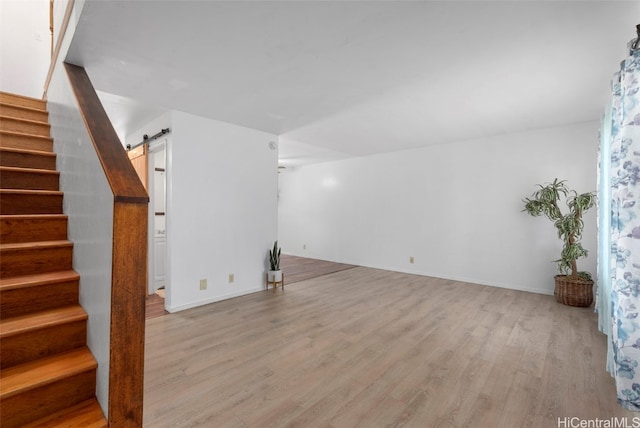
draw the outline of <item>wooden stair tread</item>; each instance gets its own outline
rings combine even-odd
[[[3,215],[0,215],[0,220],[26,220],[47,219],[66,219],[68,215],[62,214],[7,214]]]
[[[87,314],[81,306],[77,305],[62,307],[39,312],[12,317],[0,321],[0,339],[35,330],[76,321],[86,320],[88,318]]]
[[[59,271],[35,274],[25,275],[6,278],[0,278],[0,291],[28,287],[36,285],[44,285],[64,281],[69,281],[78,280],[80,277],[78,273],[73,270],[62,270],[64,271]]]
[[[3,91],[0,91],[0,103],[7,105],[18,106],[24,106],[40,110],[47,111],[47,105],[46,101],[41,99],[17,94],[7,92]]]
[[[10,277],[26,275],[34,273],[54,272],[61,270],[68,270],[72,269],[73,242],[66,240],[48,240],[50,241],[26,242],[9,242],[0,244],[0,256],[2,259],[2,263],[0,271],[0,277],[6,278]]]
[[[87,400],[69,408],[62,410],[51,415],[23,426],[23,428],[53,428],[72,427],[95,428],[100,428],[107,427],[107,422],[98,401],[95,399]]]
[[[26,154],[30,154],[34,155],[52,157],[56,157],[56,154],[52,152],[36,150],[8,147],[0,147],[0,152],[6,152]]]
[[[35,150],[53,153],[53,138],[49,135],[36,134],[22,131],[13,130],[11,131],[0,127],[0,147],[7,148],[14,148],[26,150]]]
[[[42,121],[48,122],[49,116],[48,110],[37,108],[27,106],[4,103],[0,101],[0,115],[7,117],[14,117],[18,118]]]
[[[0,319],[9,319],[13,317],[76,304],[80,301],[78,295],[80,275],[72,269],[67,270],[55,270],[50,272],[40,273],[27,272],[23,275],[18,275],[0,278]]]
[[[24,249],[41,249],[57,247],[68,247],[73,246],[73,242],[66,240],[58,240],[54,241],[49,241],[27,242],[10,243],[0,244],[0,250],[4,251]]]
[[[24,122],[22,123],[27,123],[35,125],[50,127],[50,124],[47,122],[37,120],[27,119],[22,118],[13,116],[9,116],[1,115],[0,113],[0,121],[6,120]]]
[[[22,189],[0,189],[0,193],[9,194],[16,194],[39,195],[46,195],[63,196],[63,191],[44,190]]]
[[[0,185],[3,189],[44,190],[59,191],[59,179],[60,175],[58,171],[46,168],[38,168],[38,166],[22,165],[4,165],[0,167]]]
[[[54,170],[42,169],[32,168],[16,167],[4,166],[0,166],[0,171],[25,172],[23,173],[36,173],[50,175],[59,175],[59,172]]]
[[[39,145],[37,143],[35,147],[24,146],[17,144],[13,146],[9,145],[0,145],[0,165],[7,167],[18,167],[42,169],[57,171],[57,155],[51,151],[47,151],[35,148]]]
[[[68,238],[68,217],[63,214],[39,214],[0,214],[0,243],[8,243],[27,242],[51,240],[64,240]]]
[[[58,190],[24,189],[14,189],[0,188],[0,215],[48,214],[63,214],[63,192]],[[61,237],[46,237],[42,239],[60,239]]]
[[[0,115],[0,129],[4,130],[24,133],[43,136],[47,137],[51,137],[50,132],[51,128],[47,118],[47,120],[42,120],[45,118],[24,118]]]
[[[11,367],[0,371],[0,398],[5,399],[21,393],[28,390],[37,388],[77,374],[96,369],[97,363],[88,348],[84,347],[79,349],[59,354]]]
[[[28,106],[22,105],[0,100],[0,112],[2,112],[4,106],[5,107],[10,107],[16,109],[41,113],[48,113],[47,109],[43,108],[37,108],[32,106]],[[11,115],[7,115],[0,113],[0,115],[5,116],[9,116]]]
[[[51,142],[53,141],[53,138],[51,137],[39,135],[20,132],[14,131],[4,130],[0,130],[0,135],[4,134],[9,135],[11,135],[21,137],[37,139],[45,140]]]

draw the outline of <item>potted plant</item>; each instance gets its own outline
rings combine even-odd
[[[564,180],[560,181],[556,178],[553,182],[542,185],[538,185],[539,189],[529,198],[524,199],[524,211],[533,216],[544,215],[553,222],[558,232],[558,236],[563,242],[563,246],[560,259],[556,260],[560,274],[555,276],[555,289],[554,294],[557,301],[566,305],[586,307],[590,306],[593,300],[593,282],[588,272],[578,271],[576,262],[578,258],[587,257],[587,250],[583,248],[580,242],[584,226],[583,219],[583,213],[595,205],[596,199],[595,193],[591,192],[579,194],[567,187]],[[568,209],[567,215],[562,213],[559,206],[560,199],[563,197]]]
[[[271,283],[276,282],[278,283],[282,281],[282,272],[280,268],[280,264],[281,248],[278,247],[278,243],[276,239],[273,246],[273,249],[269,250],[269,257],[270,267],[268,273],[268,281]]]

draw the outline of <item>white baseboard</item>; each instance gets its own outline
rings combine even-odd
[[[200,300],[181,305],[173,306],[167,306],[166,309],[168,312],[173,313],[193,308],[220,301],[253,293],[260,291],[264,291],[266,289],[263,287],[259,287],[257,288],[249,289],[212,297],[208,299]]]
[[[494,282],[452,275],[447,275],[431,272],[423,272],[404,270],[400,270],[396,268],[388,268],[376,266],[366,266],[360,265],[360,266],[405,273],[414,275],[425,276],[442,279],[494,287],[545,295],[553,295],[554,280],[552,276],[549,279],[550,289],[541,289],[525,287],[512,284],[505,284],[497,282]]]

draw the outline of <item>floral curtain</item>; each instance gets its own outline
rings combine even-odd
[[[599,314],[599,327],[609,338],[609,360],[606,367],[615,378],[619,404],[629,409],[640,411],[640,168],[640,49],[630,49],[630,55],[622,62],[620,71],[615,74],[612,84],[612,100],[603,120],[599,165],[599,199],[600,207],[598,223],[599,232],[598,285],[596,308]]]

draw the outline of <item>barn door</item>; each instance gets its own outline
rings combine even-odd
[[[148,190],[148,181],[147,177],[148,165],[148,144],[143,144],[127,152],[130,160],[140,179],[146,190]]]

